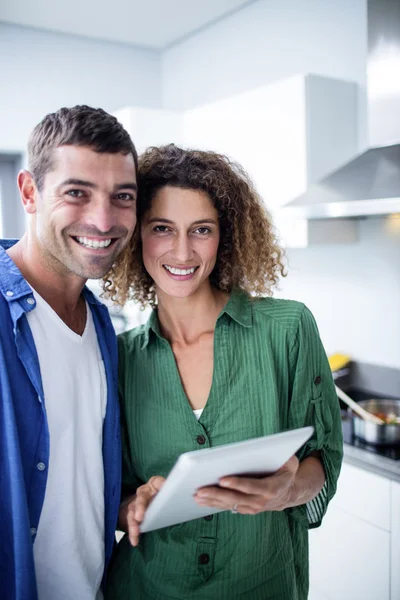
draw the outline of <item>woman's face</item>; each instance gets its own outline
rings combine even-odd
[[[141,227],[144,266],[156,285],[157,293],[163,292],[169,296],[184,298],[194,294],[207,282],[216,262],[219,240],[219,231],[218,214],[207,194],[203,191],[166,186],[159,190],[153,199],[151,208],[144,216]]]

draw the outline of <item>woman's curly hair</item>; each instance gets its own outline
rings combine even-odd
[[[148,305],[155,306],[157,302],[154,282],[145,269],[142,258],[142,246],[140,232],[143,216],[150,209],[152,200],[157,192],[164,186],[170,186],[207,192],[219,216],[220,240],[216,264],[210,276],[210,281],[217,289],[229,293],[233,289],[241,289],[250,296],[270,295],[280,276],[285,276],[282,250],[279,246],[270,217],[246,172],[226,156],[212,152],[182,149],[173,144],[160,147],[151,147],[140,156],[138,174],[137,223],[135,232],[128,246],[121,254],[103,281],[104,295],[122,306],[130,298],[144,306]]]

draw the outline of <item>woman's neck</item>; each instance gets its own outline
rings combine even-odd
[[[216,322],[219,314],[229,299],[229,295],[214,288],[208,282],[192,296],[184,298],[179,298],[168,296],[162,293],[158,293],[158,316],[162,333],[170,343],[176,343],[189,344],[197,341],[199,337],[205,333],[214,331]]]

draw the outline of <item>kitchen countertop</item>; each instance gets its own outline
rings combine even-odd
[[[347,443],[344,443],[344,462],[369,471],[386,478],[396,481],[400,483],[400,460],[396,460],[370,452],[367,450],[353,446]]]

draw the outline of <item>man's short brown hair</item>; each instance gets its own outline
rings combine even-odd
[[[135,147],[129,135],[115,117],[99,108],[94,108],[84,105],[78,105],[71,108],[61,108],[57,112],[46,115],[36,126],[31,134],[28,144],[28,159],[29,169],[32,174],[38,189],[41,189],[45,175],[52,169],[53,149],[65,145],[88,147],[99,153],[113,153],[132,154],[137,171],[138,165],[138,159]]]

